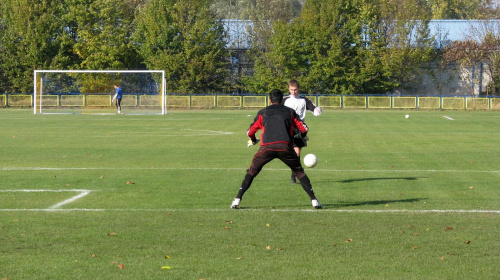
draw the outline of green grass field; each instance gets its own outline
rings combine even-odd
[[[321,117],[306,116],[311,140],[301,156],[311,152],[319,157],[318,167],[306,170],[324,209],[314,210],[301,186],[289,184],[290,173],[280,161],[271,162],[256,179],[242,201],[240,211],[229,208],[257,147],[246,148],[246,131],[256,111],[169,111],[166,116],[99,115],[33,115],[32,111],[1,109],[0,117],[0,279],[382,279],[497,279],[500,274],[500,112],[339,110],[325,111]]]

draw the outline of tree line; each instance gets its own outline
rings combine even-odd
[[[356,93],[385,93],[404,88],[410,88],[418,81],[416,77],[429,70],[428,64],[439,59],[444,65],[451,63],[475,63],[479,60],[489,64],[488,70],[498,81],[500,61],[498,57],[499,33],[486,33],[476,45],[484,54],[471,60],[463,45],[474,46],[470,41],[452,44],[441,52],[437,51],[427,23],[433,19],[499,19],[498,7],[492,6],[489,0],[232,0],[2,0],[0,4],[0,92],[13,93],[32,92],[33,69],[90,69],[95,70],[118,69],[165,69],[169,92],[188,93],[224,93],[239,90],[255,93],[264,93],[275,87],[281,88],[288,79],[295,78],[301,80],[301,89],[307,93],[351,94]],[[230,71],[232,47],[227,44],[223,20],[227,18],[249,20],[252,24],[247,27],[251,47],[243,53],[252,66],[250,72],[234,76]],[[491,92],[498,92],[498,84]]]

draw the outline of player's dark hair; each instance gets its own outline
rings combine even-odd
[[[283,97],[283,93],[282,91],[278,89],[274,89],[269,93],[269,97],[271,101],[271,103],[282,103]]]

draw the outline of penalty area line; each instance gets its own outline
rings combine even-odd
[[[40,189],[22,189],[18,190],[0,190],[0,192],[76,192],[80,193],[70,198],[55,204],[45,209],[37,209],[39,210],[50,211],[55,210],[59,210],[58,208],[62,206],[73,202],[87,195],[91,192],[90,190],[82,189],[68,189],[60,190]],[[5,210],[7,209],[1,209],[0,211]]]
[[[60,202],[49,207],[48,209],[56,209],[66,204],[72,203],[73,202],[89,194],[90,192],[90,190],[79,190],[81,191],[80,194],[74,196],[61,202]]]

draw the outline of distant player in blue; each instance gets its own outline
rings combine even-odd
[[[119,114],[121,113],[121,103],[123,92],[123,91],[118,85],[114,84],[115,92],[115,94],[112,100],[112,103],[115,103],[116,100],[117,114]]]

